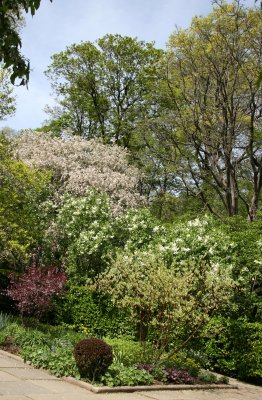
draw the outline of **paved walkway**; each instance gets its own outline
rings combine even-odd
[[[262,400],[262,388],[251,385],[239,383],[239,389],[215,390],[201,391],[203,390],[171,391],[155,391],[127,393],[95,394],[89,391],[50,375],[46,371],[35,369],[29,365],[25,364],[21,361],[9,357],[7,353],[0,352],[0,400],[97,400]]]

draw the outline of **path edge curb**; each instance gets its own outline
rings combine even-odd
[[[85,388],[95,393],[115,393],[126,392],[124,393],[132,392],[153,391],[184,390],[203,390],[226,389],[239,389],[238,385],[232,384],[218,384],[214,385],[210,384],[202,385],[201,384],[197,385],[162,385],[140,386],[122,386],[110,387],[104,386],[98,387],[86,382],[78,380],[74,378],[70,377],[63,377],[62,379],[83,388]]]

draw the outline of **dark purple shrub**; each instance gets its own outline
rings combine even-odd
[[[39,318],[44,314],[52,309],[54,296],[62,295],[66,281],[66,276],[64,272],[59,270],[55,267],[43,268],[32,266],[27,268],[25,272],[18,277],[14,274],[10,274],[10,283],[6,294],[15,302],[18,309],[22,315],[26,314]]]
[[[101,375],[104,374],[113,361],[113,356],[112,349],[107,343],[100,339],[94,338],[89,338],[81,341],[76,344],[74,350],[74,355],[81,377],[89,379],[93,381],[94,380]]]
[[[167,381],[170,382],[177,384],[192,384],[194,383],[194,379],[187,371],[174,368],[165,368],[166,375],[167,377]]]

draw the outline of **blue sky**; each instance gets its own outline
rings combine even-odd
[[[137,38],[142,40],[155,42],[156,47],[164,48],[169,36],[174,30],[176,25],[183,28],[189,27],[193,15],[206,15],[212,10],[212,0],[71,0],[55,0],[51,3],[47,0],[41,0],[41,6],[34,17],[26,16],[26,25],[21,34],[23,43],[22,53],[30,60],[32,70],[28,89],[21,87],[15,88],[17,99],[17,110],[15,116],[0,122],[0,127],[7,126],[17,130],[27,128],[36,128],[41,126],[47,117],[43,110],[46,104],[50,105],[54,104],[51,94],[51,89],[48,81],[43,72],[50,63],[50,56],[63,50],[66,46],[83,41],[94,41],[108,33],[117,33]],[[246,0],[246,5],[253,5],[255,0]]]

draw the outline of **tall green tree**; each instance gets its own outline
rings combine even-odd
[[[41,0],[1,0],[0,5],[0,62],[3,62],[5,68],[12,67],[12,72],[10,76],[11,82],[14,84],[16,78],[21,79],[20,85],[24,85],[28,83],[30,70],[30,62],[21,54],[20,50],[22,43],[17,27],[22,17],[23,12],[29,13],[33,16],[40,5]]]
[[[261,199],[262,177],[262,93],[257,84],[262,58],[262,43],[261,39],[262,23],[262,11],[258,9],[246,8],[237,0],[230,4],[218,0],[213,10],[207,17],[195,17],[187,30],[177,30],[169,39],[169,49],[163,63],[163,84],[159,100],[163,106],[162,114],[154,122],[154,135],[157,145],[162,144],[162,161],[175,166],[178,180],[187,193],[197,196],[214,214],[221,214],[225,211],[230,217],[238,214],[241,210],[247,214],[250,220],[254,219]]]
[[[75,134],[86,138],[99,137],[106,143],[115,143],[129,148],[135,145],[136,138],[134,133],[138,122],[151,112],[147,107],[146,99],[150,92],[156,73],[155,64],[159,59],[161,51],[154,48],[153,43],[146,43],[133,38],[119,35],[106,35],[95,43],[87,42],[72,45],[62,52],[52,57],[52,62],[47,71],[47,76],[51,79],[54,92],[58,97],[58,107],[47,110],[51,116],[50,127],[60,131],[65,128],[69,128]]]
[[[48,188],[51,176],[49,172],[31,169],[25,164],[15,158],[13,153],[12,142],[0,133],[0,281],[2,275],[10,271],[19,271],[25,266],[31,251],[35,248],[43,232],[43,221],[40,204],[46,199],[48,193]]]

